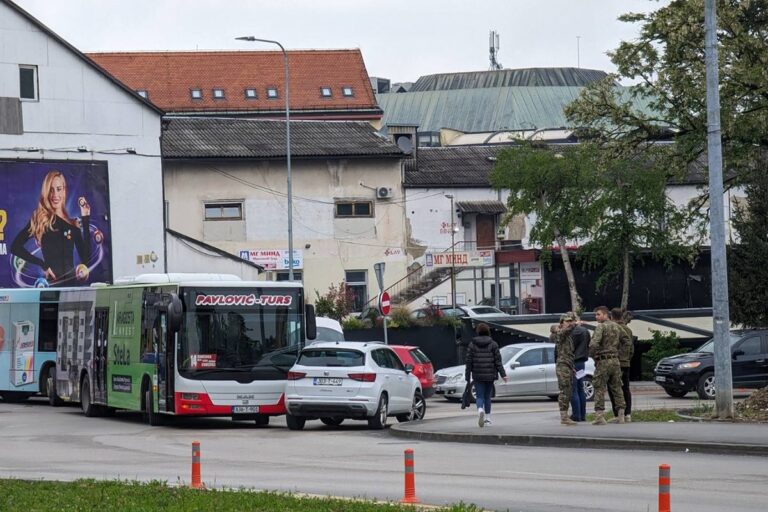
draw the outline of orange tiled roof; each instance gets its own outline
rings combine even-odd
[[[203,114],[207,112],[232,113],[264,113],[284,111],[284,63],[282,51],[196,51],[192,52],[142,52],[92,53],[86,54],[110,73],[136,91],[146,90],[150,101],[168,113],[190,112]],[[290,96],[290,109],[298,114],[303,111],[339,118],[381,118],[381,111],[377,105],[361,53],[358,49],[346,50],[289,50]],[[257,99],[246,99],[245,88],[254,88],[257,94]],[[213,88],[224,89],[224,99],[213,99]],[[267,88],[278,88],[278,98],[267,98]],[[191,99],[191,89],[201,89],[203,99]],[[331,87],[332,97],[321,97],[321,87]],[[343,96],[342,87],[352,87],[353,96]]]

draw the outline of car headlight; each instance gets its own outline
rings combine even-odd
[[[683,363],[679,364],[677,368],[680,369],[691,369],[698,368],[701,364],[702,363],[697,361],[695,362],[691,362]]]

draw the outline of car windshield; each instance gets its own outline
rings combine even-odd
[[[472,312],[477,315],[484,314],[495,314],[504,315],[504,313],[500,310],[493,307],[474,307],[476,308],[472,308]]]
[[[430,363],[429,358],[419,349],[410,349],[410,353],[415,362],[421,364],[425,364]]]
[[[511,360],[514,356],[516,354],[520,352],[521,348],[513,346],[505,346],[500,349],[502,360],[502,364],[505,364]]]
[[[363,366],[365,358],[364,353],[356,350],[331,348],[311,348],[303,350],[296,364],[304,366],[319,367],[352,367]]]
[[[345,341],[343,332],[338,331],[338,330],[326,327],[321,327],[317,326],[317,334],[314,341]]]
[[[714,337],[708,341],[695,350],[695,352],[714,353]],[[729,338],[730,336],[730,346],[732,346],[744,336],[733,333],[730,333]]]

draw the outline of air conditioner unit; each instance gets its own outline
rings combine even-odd
[[[378,199],[388,199],[392,197],[393,196],[393,192],[392,188],[386,187],[377,187],[376,190],[376,195]]]

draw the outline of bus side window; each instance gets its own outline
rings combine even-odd
[[[57,347],[57,342],[58,304],[50,303],[40,303],[38,346],[38,351],[43,352],[55,352]]]

